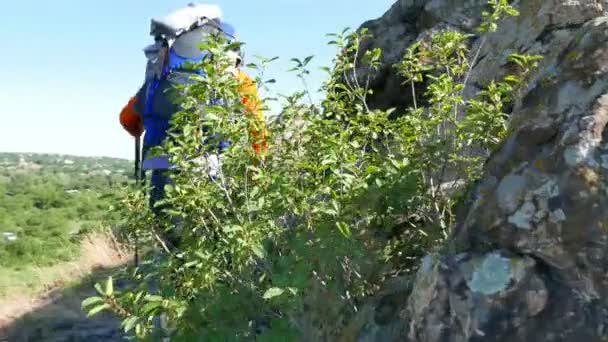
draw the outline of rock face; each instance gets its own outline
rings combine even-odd
[[[524,0],[512,2],[521,14],[502,23],[498,32],[472,41],[472,51],[481,46],[480,58],[473,70],[471,91],[506,73],[507,55],[516,52],[544,55],[540,68],[513,108],[511,116],[512,134],[486,164],[484,175],[473,192],[452,237],[453,253],[428,256],[424,261],[408,299],[395,303],[395,314],[391,320],[369,323],[359,336],[359,341],[426,341],[430,342],[521,341],[608,341],[608,158],[608,1],[590,0]],[[400,0],[381,18],[364,24],[376,37],[366,47],[381,47],[386,53],[383,71],[374,77],[372,83],[377,92],[372,104],[377,107],[404,106],[410,101],[391,67],[398,60],[407,46],[417,38],[439,28],[449,27],[467,32],[477,24],[485,1],[463,0]]]

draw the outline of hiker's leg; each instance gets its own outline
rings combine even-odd
[[[164,219],[168,216],[162,211],[167,208],[167,205],[157,205],[157,203],[165,198],[165,186],[169,184],[170,180],[165,170],[153,170],[151,175],[150,182],[151,187],[150,194],[150,207],[158,222]],[[152,338],[156,341],[166,341],[168,340],[164,337],[167,331],[166,318],[164,314],[156,315],[153,319],[153,324],[154,328],[152,334],[153,334]],[[173,249],[175,245],[171,233],[174,231],[165,232],[159,224],[156,230],[160,235],[161,238],[164,242],[169,244],[168,248]],[[161,294],[161,286],[158,278],[154,277],[150,277],[148,280],[149,291],[153,294]],[[156,254],[153,259],[157,260],[153,264],[160,263],[164,257],[160,254]]]
[[[160,205],[156,204],[165,198],[165,186],[171,183],[167,170],[154,170],[151,177],[151,186],[150,205],[155,216],[159,219],[164,218],[168,218],[166,213],[162,211],[167,209],[168,205],[164,204]],[[161,232],[163,239],[172,244],[168,248],[178,247],[180,239],[176,223],[172,227],[168,232],[163,231]]]
[[[164,188],[167,183],[166,176],[165,177],[162,170],[153,170],[151,176],[151,180],[150,207],[153,213],[159,218],[162,213],[163,207],[157,206],[157,202],[163,199],[165,195],[165,190]]]

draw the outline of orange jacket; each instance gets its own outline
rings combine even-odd
[[[254,80],[239,68],[236,75],[239,85],[238,89],[242,96],[241,102],[244,105],[246,114],[255,116],[254,124],[250,128],[250,133],[253,141],[252,145],[258,155],[263,154],[267,149],[267,143],[266,141],[267,135],[265,127],[263,111],[261,106],[257,87]],[[122,126],[128,133],[134,137],[138,137],[142,135],[144,130],[143,119],[136,109],[136,103],[137,99],[134,95],[122,109],[119,116],[119,120]]]
[[[241,101],[245,107],[245,114],[254,115],[254,123],[249,130],[253,141],[252,144],[257,154],[260,155],[267,151],[267,132],[265,128],[265,124],[263,112],[263,108],[261,106],[257,87],[253,79],[240,69],[237,70],[237,79],[239,82],[239,91],[242,95],[242,99]]]
[[[137,99],[134,95],[123,108],[120,113],[119,120],[122,126],[128,133],[134,137],[140,137],[144,130],[143,121],[139,113],[135,110],[135,106]]]

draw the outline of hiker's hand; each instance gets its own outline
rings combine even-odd
[[[142,135],[144,130],[143,123],[141,117],[135,109],[136,97],[132,97],[126,106],[122,110],[120,114],[120,122],[122,126],[128,133],[134,137],[138,137]]]

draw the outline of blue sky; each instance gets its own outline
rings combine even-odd
[[[4,4],[0,16],[0,30],[3,34],[3,46],[0,55],[1,80],[0,85],[0,151],[55,153],[132,158],[132,140],[122,129],[117,120],[119,111],[141,84],[146,60],[141,49],[151,41],[148,35],[150,18],[184,6],[191,1],[159,0],[42,0],[38,1],[9,1]],[[268,72],[268,78],[277,78],[275,90],[281,93],[288,93],[299,88],[299,80],[285,71],[290,67],[289,58],[315,55],[313,66],[329,65],[335,52],[334,48],[326,45],[326,33],[341,31],[345,27],[357,28],[365,20],[380,17],[395,0],[311,0],[307,1],[273,0],[244,1],[240,0],[219,0],[211,3],[220,5],[224,13],[224,18],[235,25],[241,38],[246,44],[246,57],[251,61],[252,55],[277,56],[281,57]],[[314,88],[319,87],[323,74],[316,71],[309,80]]]

